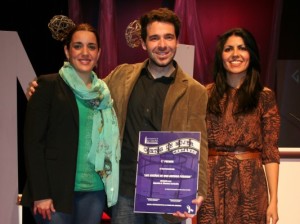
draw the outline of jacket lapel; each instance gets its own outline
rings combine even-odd
[[[147,62],[147,60],[142,63],[134,64],[132,68],[132,71],[128,71],[124,73],[127,75],[125,83],[125,96],[128,96],[128,100],[135,85],[140,75],[142,70]]]
[[[169,126],[170,119],[172,112],[178,101],[184,94],[186,92],[188,84],[187,80],[183,74],[183,72],[179,66],[178,69],[174,83],[171,84],[167,93],[164,105],[163,112],[162,129]]]
[[[73,92],[70,88],[63,80],[59,75],[59,83],[60,87],[62,90],[62,92],[68,100],[67,101],[69,104],[71,108],[73,117],[74,119],[75,124],[79,127],[79,116],[78,109],[75,96]]]

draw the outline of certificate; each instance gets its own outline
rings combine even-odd
[[[178,211],[183,212],[187,212],[191,214],[196,214],[196,205],[192,204],[192,200],[197,198],[199,165],[200,155],[200,140],[201,136],[200,132],[152,132],[142,131],[139,135],[139,141],[137,165],[134,212],[137,213],[163,213],[170,214]]]

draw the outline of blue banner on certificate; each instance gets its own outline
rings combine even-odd
[[[134,212],[139,213],[165,213],[169,214],[178,211],[192,214],[196,214],[196,205],[192,204],[192,200],[197,198],[198,182],[198,174],[200,155],[200,142],[201,136],[200,132],[153,132],[141,131],[139,137],[139,141],[135,197]]]

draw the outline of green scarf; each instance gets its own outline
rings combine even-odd
[[[63,66],[59,71],[60,75],[69,87],[73,90],[74,94],[88,106],[94,110],[92,134],[91,138],[92,144],[88,157],[88,160],[95,166],[95,170],[102,178],[107,196],[107,203],[109,207],[117,203],[119,183],[119,170],[120,150],[120,146],[118,122],[113,106],[113,101],[108,88],[104,81],[98,79],[97,75],[92,70],[91,75],[92,84],[90,89],[88,89],[82,79],[78,75],[76,71],[69,62],[65,62]]]

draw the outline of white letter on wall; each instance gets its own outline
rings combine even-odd
[[[19,80],[24,92],[25,92],[29,82],[34,79],[36,75],[25,51],[17,32],[4,31],[0,31],[0,47],[1,51],[0,64],[0,126],[0,150],[1,154],[0,159],[0,175],[1,179],[0,190],[0,197],[1,201],[0,206],[0,223],[18,223],[19,221],[18,206],[16,205],[18,193],[18,152],[17,119],[17,79]]]

